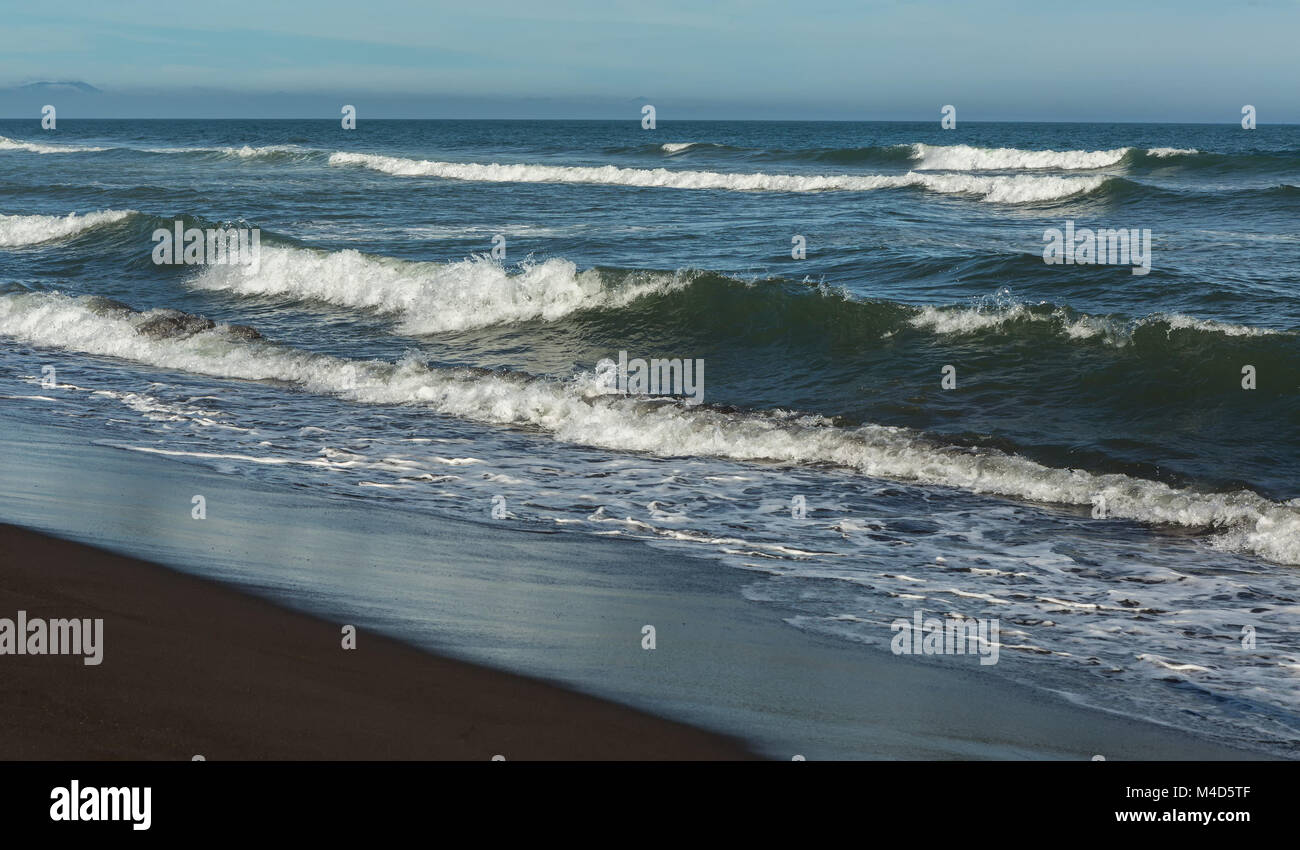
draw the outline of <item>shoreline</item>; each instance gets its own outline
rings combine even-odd
[[[225,586],[147,562],[0,523],[0,618],[24,610],[29,618],[104,618],[101,663],[87,666],[81,656],[0,655],[5,681],[0,708],[10,720],[0,732],[0,760],[187,760],[198,754],[209,760],[424,759],[487,760],[502,754],[507,759],[590,760],[753,759],[742,743],[537,680],[428,653],[359,628],[354,649],[343,649],[340,625],[289,610]]]
[[[937,665],[796,629],[784,621],[791,611],[745,599],[743,589],[763,577],[638,541],[542,532],[484,519],[473,504],[462,519],[409,511],[399,505],[268,485],[197,465],[94,443],[80,427],[31,423],[15,417],[0,448],[0,467],[8,472],[0,492],[0,520],[136,558],[215,583],[207,587],[248,594],[328,623],[355,623],[364,634],[383,634],[413,651],[513,674],[745,742],[750,752],[772,759],[1012,759],[1205,760],[1270,758],[1267,754],[1223,744],[1173,728],[1084,706],[981,667]],[[659,631],[655,652],[641,649],[641,629],[649,623]],[[207,519],[191,518],[191,495],[206,495]],[[338,629],[320,639],[338,647]],[[1006,653],[997,668],[1018,663]],[[88,616],[59,610],[51,616]]]

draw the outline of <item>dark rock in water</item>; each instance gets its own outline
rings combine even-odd
[[[91,296],[85,300],[86,307],[97,315],[103,316],[124,317],[136,312],[129,305],[111,298],[100,296]]]
[[[215,327],[215,321],[174,310],[159,310],[146,321],[137,326],[137,333],[158,338],[184,338]]]
[[[232,324],[227,326],[227,333],[230,335],[246,341],[255,341],[263,338],[259,331],[250,326],[239,324]]]

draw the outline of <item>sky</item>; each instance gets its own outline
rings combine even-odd
[[[223,0],[200,4],[89,0],[0,0],[0,117],[37,115],[44,93],[11,88],[36,81],[84,80],[102,94],[59,94],[61,117],[336,117],[343,103],[355,104],[360,117],[639,118],[641,103],[655,104],[659,119],[739,119],[936,120],[942,105],[954,104],[962,120],[1238,122],[1242,104],[1256,105],[1260,123],[1300,123],[1300,0],[1159,0],[1040,2],[1020,0],[584,0],[433,2],[406,0]]]

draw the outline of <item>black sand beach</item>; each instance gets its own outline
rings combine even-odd
[[[0,524],[0,608],[7,616],[104,618],[103,661],[90,667],[77,656],[5,656],[3,711],[10,720],[0,727],[0,759],[51,760],[75,759],[184,760],[199,754],[208,760],[397,759],[604,759],[742,759],[750,756],[742,746],[719,736],[541,682],[426,653],[379,635],[360,632],[355,649],[343,650],[338,626],[161,566]]]

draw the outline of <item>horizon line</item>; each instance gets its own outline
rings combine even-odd
[[[928,119],[873,119],[827,118],[806,119],[794,118],[679,118],[657,120],[658,125],[677,123],[785,123],[930,124],[939,122]],[[404,117],[358,118],[358,123],[367,122],[418,121],[541,122],[604,123],[616,122],[639,123],[640,118],[514,117],[445,117]],[[1145,126],[1237,126],[1240,122],[1232,121],[1214,122],[1206,121],[1062,120],[994,119],[977,120],[967,119],[959,123],[964,124],[1107,124]],[[185,117],[170,118],[151,116],[82,117],[59,117],[59,122],[102,121],[251,121],[266,122],[317,121],[337,123],[338,117],[271,117],[257,116]],[[0,116],[0,121],[31,121],[39,125],[41,117],[29,115],[19,116]],[[1256,126],[1300,126],[1299,122],[1261,122]]]

